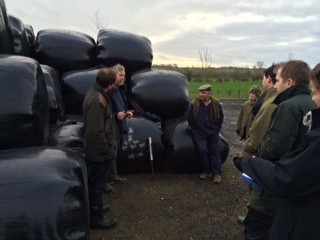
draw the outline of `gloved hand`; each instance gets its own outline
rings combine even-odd
[[[240,157],[234,157],[233,160],[233,162],[236,168],[241,172],[243,172],[242,165],[241,167],[242,158]]]
[[[239,136],[240,134],[240,130],[236,130],[237,135]]]

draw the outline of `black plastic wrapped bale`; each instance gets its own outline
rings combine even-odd
[[[219,145],[221,157],[222,163],[224,163],[227,159],[229,152],[229,145],[228,143],[222,134],[219,135],[220,138]]]
[[[82,240],[89,239],[89,219],[87,175],[84,159],[82,156],[73,151],[47,147],[32,147],[28,148],[24,148],[0,151],[0,217],[1,221],[0,230],[0,239],[13,240],[31,239],[52,240]]]
[[[150,40],[146,37],[131,33],[109,29],[107,30],[104,29],[99,31],[97,38],[97,49],[96,64],[98,65],[112,66],[119,63],[125,66],[127,75],[130,76],[133,72],[141,70],[146,68],[149,69],[151,68],[153,56],[151,44]]]
[[[88,90],[93,86],[96,81],[96,76],[99,69],[94,69],[90,70],[75,71],[63,74],[61,79],[61,83],[62,93],[67,114],[78,114],[82,115],[82,111],[83,103],[85,96]]]
[[[166,145],[163,171],[173,173],[196,173],[201,171],[201,165],[200,161],[198,157],[197,149],[192,137],[192,133],[187,128],[188,124],[186,120],[171,120],[166,122],[163,126],[164,135],[163,139],[165,147]],[[229,150],[229,146],[224,138],[220,133],[220,139],[219,144],[222,163],[226,161],[228,154]]]
[[[13,42],[13,38],[10,27],[9,26],[9,22],[7,14],[5,2],[4,0],[0,0],[0,54],[12,54],[14,53]]]
[[[183,74],[174,71],[160,70],[152,70],[148,71],[145,71],[133,74],[131,78],[131,82],[132,86],[130,95],[133,107],[138,106],[137,109],[141,108],[145,111],[158,116],[163,120],[175,118],[180,118],[185,115],[189,105],[188,80]]]
[[[93,38],[86,34],[68,30],[59,30],[50,29],[44,30],[38,32],[36,40],[35,53],[35,58],[42,64],[48,65],[56,69],[61,73],[70,71],[83,69],[90,68],[94,66],[95,54],[95,42]]]
[[[159,123],[153,122],[142,117],[138,116],[127,120],[128,128],[128,134],[126,139],[125,137],[120,153],[120,157],[117,161],[119,173],[140,173],[153,172],[160,171],[161,167],[162,167],[164,150],[161,140],[162,131],[160,130]],[[150,145],[152,150],[150,152]],[[151,146],[150,144],[151,139]]]
[[[14,16],[10,15],[8,17],[9,21],[9,25],[11,29],[13,35],[14,43],[14,52],[15,54],[29,57],[31,56],[31,52],[29,46],[28,40],[27,37],[27,33],[24,25],[22,21],[18,18]]]
[[[49,139],[48,145],[50,146],[54,146],[62,148],[66,148],[76,150],[82,152],[83,152],[84,130],[83,123],[68,120],[66,121],[58,124],[51,128],[51,133]]]
[[[0,142],[0,149],[45,145],[47,144],[47,138],[49,134],[49,117],[48,100],[44,77],[38,62],[30,58],[19,56],[0,55]]]
[[[41,67],[44,77],[47,88],[51,88],[53,91],[55,102],[50,104],[50,100],[49,102],[50,118],[51,125],[57,122],[58,121],[65,121],[66,119],[66,112],[63,100],[60,83],[59,79],[59,75],[56,70],[49,66],[45,65],[41,65]]]
[[[28,24],[24,24],[26,32],[28,42],[29,46],[34,46],[35,44],[36,39],[35,37],[34,30],[32,26]]]

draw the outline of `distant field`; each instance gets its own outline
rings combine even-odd
[[[198,89],[201,85],[206,84],[211,84],[212,88],[212,95],[217,98],[220,99],[244,99],[248,97],[248,91],[252,85],[259,85],[261,88],[261,81],[232,81],[220,82],[212,81],[212,83],[206,83],[190,81],[189,84],[189,95],[190,99],[194,99],[198,95],[199,91]]]

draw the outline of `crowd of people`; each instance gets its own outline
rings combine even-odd
[[[247,216],[239,216],[239,220],[244,226],[244,239],[249,240],[282,239],[320,239],[320,230],[317,226],[317,221],[320,216],[320,211],[318,203],[320,199],[320,175],[317,146],[320,140],[320,63],[312,71],[306,62],[298,60],[290,60],[279,64],[273,64],[263,72],[262,89],[256,85],[250,87],[248,100],[243,104],[239,112],[236,132],[243,141],[243,145],[240,156],[233,158],[235,166],[242,172],[250,176],[260,187],[250,185],[248,191],[250,198]],[[103,199],[105,191],[110,191],[109,180],[124,182],[127,179],[118,176],[116,163],[123,140],[127,132],[127,126],[126,119],[133,117],[133,111],[128,109],[128,103],[125,86],[125,70],[122,65],[118,64],[111,68],[103,68],[98,71],[95,83],[86,95],[83,106],[83,112],[85,132],[84,148],[87,162],[91,228],[106,229],[113,228],[117,223],[115,219],[105,218],[105,214],[111,207],[104,205]],[[224,119],[223,109],[218,99],[212,96],[211,91],[212,86],[207,84],[200,87],[198,97],[191,101],[186,116],[199,156],[202,169],[200,180],[207,180],[213,175],[213,183],[222,184],[222,175],[221,160],[219,148],[219,135]]]
[[[274,65],[267,69],[263,78],[263,84],[267,97],[261,99],[261,106],[253,121],[240,156],[233,159],[235,166],[253,180],[256,184],[250,184],[250,199],[247,216],[243,219],[244,229],[244,240],[261,240],[274,239],[278,240],[293,239],[320,239],[320,231],[317,220],[320,215],[318,202],[320,198],[320,176],[318,172],[318,157],[316,149],[319,144],[319,130],[320,64],[311,71],[307,63],[296,60],[291,60],[286,62]],[[266,88],[265,82],[270,78],[270,88]],[[269,89],[276,89],[276,93],[271,93]],[[275,77],[275,81],[271,79]]]

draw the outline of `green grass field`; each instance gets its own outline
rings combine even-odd
[[[233,81],[219,82],[213,81],[210,83],[206,83],[190,81],[188,86],[189,90],[189,99],[193,99],[198,96],[199,91],[198,89],[201,85],[206,84],[211,84],[212,88],[212,95],[217,98],[220,99],[246,99],[248,96],[248,91],[252,85],[259,85],[261,88],[261,81]]]

